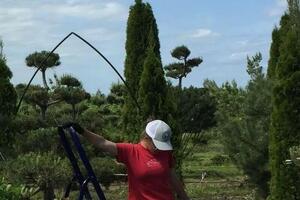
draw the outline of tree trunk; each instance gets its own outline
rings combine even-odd
[[[54,191],[54,189],[52,185],[48,185],[50,186],[45,187],[43,191],[44,193],[44,198],[42,199],[47,200],[54,200],[55,196]]]
[[[46,115],[47,107],[41,107],[41,117],[44,122],[46,119]]]
[[[182,88],[182,77],[179,77],[179,85],[178,86],[181,91]]]
[[[49,88],[47,84],[46,77],[46,72],[45,74],[46,70],[41,70],[42,74],[43,82],[44,86],[48,91],[49,89]]]
[[[73,113],[72,117],[73,121],[75,121],[76,115],[76,113],[75,104],[72,104],[72,112],[73,110],[72,114]]]

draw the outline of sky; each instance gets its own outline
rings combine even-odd
[[[244,87],[249,79],[246,70],[246,56],[254,56],[256,52],[261,52],[263,56],[262,66],[266,69],[269,56],[272,30],[279,22],[281,16],[285,11],[287,6],[285,0],[171,0],[143,0],[151,4],[158,25],[161,48],[161,54],[163,66],[175,61],[170,54],[171,50],[180,45],[186,45],[191,51],[191,57],[202,57],[203,63],[192,71],[183,81],[183,86],[188,87],[192,85],[196,87],[201,87],[205,79],[214,80],[219,86],[226,81],[235,80],[239,86]],[[71,32],[76,32],[99,49],[123,76],[125,55],[126,28],[129,9],[135,0],[0,0],[0,36],[4,43],[4,51],[8,65],[13,73],[12,84],[27,83],[35,71],[25,65],[25,58],[34,51],[50,50],[67,35]],[[56,52],[61,56],[61,65],[47,71],[47,78],[53,78],[54,72],[59,76],[66,74],[71,74],[80,80],[87,91],[94,94],[98,89],[107,95],[112,84],[121,81],[113,70],[98,56],[90,48],[74,37],[70,37]],[[35,84],[42,84],[41,73],[38,73],[33,82]],[[174,85],[178,85],[178,80],[171,79]]]

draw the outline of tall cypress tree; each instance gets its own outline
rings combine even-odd
[[[290,26],[290,15],[287,13],[285,13],[281,18],[280,23],[280,27],[275,27],[272,33],[272,41],[270,51],[270,58],[268,64],[268,66],[267,75],[269,79],[273,79],[275,82],[276,76],[276,69],[278,62],[278,61],[280,54],[280,47],[287,33]]]
[[[272,41],[270,51],[270,58],[268,63],[268,67],[267,74],[268,78],[272,79],[275,75],[275,71],[279,55],[280,37],[280,33],[278,27],[275,27],[272,33]]]
[[[149,48],[149,33],[152,28],[153,34],[153,41],[152,45],[154,54],[160,59],[160,46],[158,36],[158,31],[155,19],[150,4],[141,2],[143,0],[136,0],[135,5],[131,6],[128,20],[127,25],[127,30],[126,51],[125,68],[124,72],[126,80],[131,91],[137,100],[139,96],[139,85],[141,77],[143,70],[144,63],[147,56],[147,51]],[[141,123],[139,119],[139,113],[134,101],[132,97],[127,93],[125,97],[125,101],[123,109],[123,120],[124,128],[127,133],[135,135],[140,132]]]
[[[11,120],[15,113],[16,103],[17,97],[16,92],[13,86],[10,82],[10,80],[12,77],[12,73],[8,67],[6,63],[6,60],[4,55],[3,54],[3,44],[1,40],[0,43],[0,132],[2,140],[0,141],[6,142],[2,139],[7,138],[1,134],[3,134],[3,130],[6,130],[8,124]]]
[[[270,158],[271,180],[270,188],[272,200],[291,200],[300,199],[300,168],[295,166],[294,164],[286,164],[285,160],[289,159],[289,148],[300,144],[300,88],[300,19],[299,0],[288,0],[289,8],[288,13],[283,16],[281,20],[281,25],[279,31],[279,45],[277,48],[280,50],[278,55],[271,50],[271,54],[270,58],[274,60],[269,62],[269,69],[268,71],[274,81],[272,98],[273,108],[271,119],[270,144]],[[274,43],[274,36],[273,38],[273,45]]]
[[[155,55],[154,48],[155,43],[153,43],[154,39],[153,37],[154,35],[152,29],[149,35],[149,47],[146,59],[143,66],[143,70],[140,81],[139,95],[139,99],[138,99],[142,109],[141,113],[141,117],[142,121],[146,121],[150,117],[158,118],[163,119],[164,117],[164,107],[167,90],[166,81],[164,76],[164,72],[162,68],[162,64],[160,58]]]

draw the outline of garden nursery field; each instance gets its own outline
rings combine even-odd
[[[300,200],[300,0],[229,0],[225,1],[211,0],[170,1],[138,0],[46,0],[40,1],[0,0],[0,200],[69,200],[74,199],[127,200]]]

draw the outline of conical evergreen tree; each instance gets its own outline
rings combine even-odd
[[[270,77],[274,80],[272,101],[273,105],[273,109],[271,118],[270,137],[270,158],[271,180],[270,188],[272,200],[291,200],[300,199],[300,168],[295,166],[294,164],[287,164],[285,161],[290,158],[289,152],[289,148],[300,144],[300,87],[300,28],[299,24],[300,20],[299,0],[289,0],[289,12],[283,16],[281,20],[281,25],[279,29],[279,45],[277,48],[279,49],[279,55],[277,50],[271,49],[271,55],[270,59],[268,72]],[[272,48],[278,44],[274,45],[274,36]]]
[[[165,78],[164,77],[164,73],[162,67],[161,61],[156,56],[154,53],[153,48],[150,48],[146,59],[144,65],[144,69],[141,78],[140,82],[139,97],[139,101],[142,110],[141,115],[143,121],[146,121],[150,116],[161,119],[164,117],[163,108],[165,101],[167,91]]]
[[[267,74],[268,78],[272,79],[274,77],[275,73],[275,71],[279,55],[280,37],[279,31],[278,27],[275,27],[272,33],[272,41],[270,51],[270,58],[268,63],[268,67]]]
[[[129,87],[137,100],[138,98],[139,85],[143,69],[144,63],[147,56],[147,50],[149,47],[149,33],[152,28],[153,34],[153,40],[152,44],[153,48],[153,52],[160,61],[160,47],[158,35],[158,31],[155,19],[150,4],[144,3],[140,0],[136,0],[134,5],[131,7],[127,24],[126,56],[125,63],[125,69],[124,74]],[[139,114],[138,109],[132,97],[127,93],[125,97],[125,101],[123,109],[123,121],[125,132],[136,135],[140,132],[141,123],[139,119]]]
[[[13,86],[10,82],[10,80],[12,77],[12,73],[8,67],[6,63],[6,60],[2,52],[3,46],[2,47],[2,42],[0,42],[0,133],[1,141],[6,142],[5,140],[6,136],[2,135],[4,130],[8,127],[8,124],[11,120],[15,113],[16,103],[17,97],[16,92]]]
[[[286,13],[281,17],[280,24],[280,28],[276,27],[274,29],[272,33],[272,42],[270,50],[270,58],[269,60],[267,74],[268,78],[276,80],[276,69],[278,62],[278,61],[280,54],[280,46],[282,43],[288,31],[290,24],[290,15]]]

